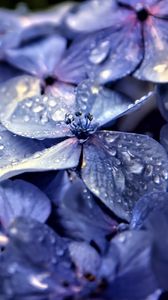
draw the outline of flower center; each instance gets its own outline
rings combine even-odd
[[[142,22],[146,21],[149,15],[148,11],[146,10],[148,9],[142,8],[138,10],[137,11],[137,16],[138,20]]]
[[[65,122],[68,126],[69,125],[71,131],[78,139],[85,140],[89,137],[89,135],[93,134],[96,130],[98,126],[98,124],[92,124],[93,117],[90,113],[84,114],[82,112],[78,111],[74,113],[76,114],[69,114],[69,113],[65,115]]]

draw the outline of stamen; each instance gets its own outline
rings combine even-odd
[[[91,124],[93,119],[93,115],[89,113],[82,115],[84,114],[80,111],[78,111],[73,114],[75,115],[70,114],[66,114],[65,117],[65,122],[68,126],[69,125],[71,132],[78,138],[82,140],[86,140],[90,134],[91,134],[96,131],[97,125],[98,124]]]

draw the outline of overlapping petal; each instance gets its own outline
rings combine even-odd
[[[82,180],[77,177],[72,173],[69,177],[66,172],[60,172],[47,187],[46,192],[50,198],[56,205],[57,209],[56,212],[59,217],[59,221],[66,235],[71,237],[77,240],[84,240],[89,242],[94,241],[101,249],[105,248],[106,244],[106,236],[113,234],[117,226],[117,222],[100,208],[96,200],[83,183]]]
[[[11,177],[15,175],[27,172],[36,171],[40,171],[55,170],[72,168],[77,166],[79,162],[80,152],[81,154],[81,148],[79,144],[77,139],[75,138],[68,139],[56,145],[49,148],[44,149],[44,144],[43,147],[44,150],[40,151],[35,151],[35,149],[31,148],[32,153],[27,155],[27,144],[29,148],[32,143],[36,143],[33,140],[31,144],[29,139],[26,145],[21,143],[26,139],[19,137],[12,136],[14,137],[12,138],[8,134],[7,139],[5,135],[5,143],[3,143],[3,149],[1,157],[2,164],[0,170],[0,181]],[[8,152],[5,148],[7,145],[11,147],[10,151],[10,155],[8,158]],[[18,158],[17,160],[11,155],[17,153]],[[13,140],[17,139],[17,142],[13,143]]]
[[[150,191],[166,191],[168,182],[167,183],[168,176],[167,172],[168,168],[167,154],[161,145],[147,136],[142,135],[118,132],[100,131],[88,140],[84,146],[82,167],[81,171],[81,175],[87,187],[107,205],[114,212],[119,216],[129,221],[133,210],[132,209],[139,197]]]
[[[11,49],[6,52],[6,58],[8,62],[22,70],[27,72],[40,78],[44,78],[54,73],[55,66],[58,63],[62,56],[66,46],[66,39],[59,35],[55,35],[38,42],[31,43],[27,46],[22,47],[15,49]]]
[[[65,123],[65,114],[75,110],[75,98],[74,93],[71,93],[71,89],[55,85],[52,89],[48,90],[49,94],[41,95],[41,87],[39,79],[29,76],[24,76],[15,78],[3,84],[0,89],[0,118],[1,122],[6,128],[12,132],[22,136],[40,139],[70,136],[72,135],[69,128]],[[68,96],[68,100],[62,96],[63,93]]]
[[[12,181],[8,180],[1,183],[0,188],[0,221],[3,227],[7,227],[19,216],[25,217],[29,217],[36,220],[41,222],[45,222],[49,215],[51,211],[51,205],[49,200],[46,195],[42,192],[37,187],[32,184],[22,180],[16,180]]]
[[[97,122],[100,127],[117,118],[134,111],[143,106],[146,102],[151,100],[154,93],[149,91],[149,94],[142,97],[142,98],[138,99],[133,102],[130,98],[123,94],[114,90],[110,90],[103,87],[90,80],[85,80],[77,86],[76,92],[76,96],[77,108],[84,113],[90,113],[93,115],[95,122]]]
[[[135,69],[142,59],[143,54],[142,47],[141,29],[133,14],[130,18],[130,22],[123,27],[115,28],[113,29],[109,28],[90,34],[86,36],[82,36],[75,41],[66,53],[57,69],[57,73],[59,78],[65,81],[78,83],[82,80],[89,76],[90,77],[96,79],[100,83],[104,83],[110,81],[114,81],[119,78],[124,77]]]

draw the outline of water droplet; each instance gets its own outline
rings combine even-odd
[[[110,47],[110,45],[109,41],[104,41],[98,45],[93,49],[91,51],[89,58],[90,62],[94,64],[99,64],[107,57]]]
[[[42,111],[43,109],[44,111],[44,106],[40,105],[33,107],[33,112],[38,113]]]
[[[154,182],[157,184],[160,184],[160,178],[157,174],[154,178]]]
[[[0,150],[3,150],[4,149],[4,145],[2,144],[0,144]]]
[[[30,121],[30,117],[27,115],[24,116],[24,121],[26,122]]]

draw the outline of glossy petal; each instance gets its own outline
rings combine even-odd
[[[42,192],[37,187],[32,184],[22,180],[16,180],[12,181],[8,180],[0,184],[0,221],[3,227],[7,227],[13,222],[16,217],[20,216],[25,217],[29,217],[36,220],[41,222],[45,222],[49,215],[51,210],[50,202],[46,195]]]
[[[158,106],[162,115],[165,119],[167,122],[168,120],[168,84],[159,84],[157,87],[157,100]]]
[[[21,152],[22,157],[16,162],[11,162],[5,161],[0,169],[0,179],[1,181],[8,178],[12,177],[12,176],[26,172],[35,171],[39,171],[56,170],[76,167],[78,165],[81,149],[76,138],[72,138],[64,141],[56,145],[42,151],[37,152],[33,152],[34,154],[30,156],[30,154],[27,158],[23,158],[25,152]],[[14,148],[13,143],[11,146],[14,150],[19,152],[21,148]],[[7,151],[3,150],[2,157],[6,157],[6,152]],[[17,137],[19,140],[23,138]],[[11,159],[13,160],[13,156]]]
[[[116,230],[117,223],[111,216],[111,218],[100,208],[92,194],[86,189],[86,187],[80,179],[73,174],[68,177],[68,173],[64,172],[63,173],[59,172],[59,173],[48,186],[46,192],[52,201],[56,204],[57,208],[57,214],[59,217],[59,221],[64,229],[66,236],[72,237],[76,240],[84,240],[90,242],[94,240],[100,248],[104,248],[106,244],[106,236],[111,234]]]
[[[66,40],[62,37],[56,34],[55,36],[47,38],[37,43],[37,42],[30,44],[27,46],[16,49],[13,49],[6,51],[6,59],[12,64],[20,69],[38,77],[43,78],[53,74],[55,66],[58,63],[62,56],[66,46]]]
[[[15,163],[26,158],[31,156],[35,153],[44,149],[44,144],[40,141],[27,139],[22,137],[17,136],[11,133],[2,127],[0,127],[0,168],[2,168],[6,166],[11,164],[15,165]]]
[[[83,179],[87,187],[97,196],[115,213],[122,218],[129,220],[131,215],[133,206],[139,197],[150,191],[165,191],[168,185],[167,181],[168,177],[168,165],[167,156],[162,146],[154,140],[146,136],[142,135],[118,132],[100,131],[88,140],[84,145],[83,159],[81,173]]]
[[[40,139],[70,136],[72,135],[69,128],[65,123],[65,114],[75,110],[75,98],[73,94],[72,94],[66,99],[56,95],[56,90],[54,90],[55,95],[54,96],[50,94],[41,95],[40,88],[40,81],[33,77],[25,76],[15,78],[7,82],[0,87],[0,119],[2,123],[6,128],[12,132],[22,136]]]
[[[147,95],[139,99],[134,102],[128,97],[121,93],[111,90],[102,87],[98,85],[93,81],[89,80],[86,80],[78,85],[76,92],[76,96],[77,108],[81,111],[85,113],[90,113],[94,116],[94,121],[98,123],[100,127],[113,120],[125,114],[127,114],[141,107],[145,103],[150,100],[153,93],[151,92]]]
[[[124,300],[132,300],[136,299],[139,300],[144,299],[158,288],[158,284],[156,280],[155,275],[152,268],[152,258],[153,242],[151,237],[149,233],[141,231],[134,231],[130,232],[128,231],[120,234],[112,240],[111,246],[109,252],[105,258],[103,263],[101,272],[103,277],[105,277],[108,283],[108,287],[105,293],[105,299]],[[109,267],[112,262],[113,258],[112,253],[114,253],[117,251],[119,259],[116,269],[110,271]]]
[[[144,26],[145,53],[144,58],[142,63],[138,69],[134,74],[137,78],[150,81],[157,82],[168,82],[168,66],[167,62],[168,58],[167,55],[168,35],[168,21],[157,18],[150,16]]]
[[[142,50],[141,29],[135,18],[134,13],[131,14],[127,25],[125,21],[123,28],[113,29],[109,28],[90,34],[85,37],[78,38],[72,45],[60,64],[57,69],[57,76],[64,81],[80,83],[79,82],[88,76],[96,80],[100,83],[104,83],[109,81],[113,81],[122,77],[132,72],[142,59]]]

